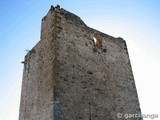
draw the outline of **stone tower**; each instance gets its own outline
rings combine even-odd
[[[136,89],[132,71],[128,53],[125,41],[121,38],[115,38],[94,29],[90,28],[77,16],[57,6],[55,7],[51,6],[51,8],[46,16],[42,20],[41,39],[25,57],[24,64],[24,70],[23,77],[21,98],[19,120],[117,120],[121,119],[124,120],[124,117],[120,118],[117,118],[117,113],[126,114],[139,114],[141,113]],[[130,120],[140,120],[143,118],[135,118],[135,117]]]

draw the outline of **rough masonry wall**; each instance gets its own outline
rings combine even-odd
[[[139,103],[129,58],[125,41],[121,38],[115,38],[88,27],[84,23],[79,17],[62,9],[61,10],[58,5],[56,8],[52,7],[47,15],[43,18],[42,23],[41,40],[26,57],[25,62],[21,99],[20,116],[19,120],[91,120],[117,120],[117,113],[122,113],[139,114],[140,110]],[[102,47],[96,47],[93,38],[95,32],[98,32],[102,41]],[[135,117],[133,120],[137,120]]]
[[[66,16],[71,16],[73,15],[64,11],[64,15],[62,18],[62,23],[63,29],[61,32],[60,47],[59,51],[60,55],[59,58],[61,65],[62,63],[61,71],[59,75],[59,79],[55,87],[55,94],[54,98],[55,102],[54,107],[54,112],[56,113],[54,116],[55,120],[111,120],[117,120],[117,113],[130,113],[135,114],[140,113],[140,109],[135,85],[131,67],[127,50],[126,44],[124,40],[120,38],[114,38],[110,36],[104,34],[88,27],[79,19],[79,17],[75,16],[70,19]],[[102,47],[96,48],[93,41],[93,36],[94,32],[99,32],[102,40]]]
[[[54,22],[57,20],[53,17],[55,17],[55,13],[51,12],[50,10],[46,18],[45,16],[42,21],[42,24],[41,39],[37,45],[26,55],[24,63],[24,69],[22,86],[21,99],[20,109],[19,120],[53,120],[53,95],[54,77],[53,79],[54,74],[53,67],[55,67],[55,63],[53,66],[53,62],[57,63],[56,62],[55,59],[56,51],[55,49],[58,44],[54,44],[58,33],[56,30],[56,27]]]

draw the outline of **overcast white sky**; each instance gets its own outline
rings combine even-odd
[[[160,75],[159,71],[160,67],[160,0],[84,0],[79,1],[71,0],[68,1],[64,0],[40,0],[42,1],[34,0],[21,1],[17,0],[7,0],[3,1],[0,1],[0,58],[1,61],[0,64],[0,120],[18,120],[21,87],[23,67],[21,63],[23,60],[27,49],[31,49],[40,39],[40,34],[41,20],[43,16],[47,14],[51,4],[55,5],[58,4],[62,7],[69,11],[74,13],[81,17],[84,22],[89,26],[115,37],[121,37],[126,40],[128,48],[133,71],[141,107],[142,113],[147,114],[159,114],[159,120],[160,118],[160,98],[158,92],[160,89]]]

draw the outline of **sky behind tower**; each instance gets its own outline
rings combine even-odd
[[[1,0],[0,3],[0,58],[1,61],[0,64],[0,120],[17,120],[19,113],[20,95],[23,70],[23,64],[21,64],[26,54],[26,50],[30,50],[40,39],[41,20],[47,13],[51,5],[55,5],[59,4],[63,8],[81,17],[81,18],[88,26],[96,29],[112,36],[117,37],[122,37],[127,43],[134,76],[135,80],[141,108],[143,114],[159,114],[160,118],[160,98],[157,91],[160,91],[159,82],[160,78],[159,74],[160,64],[160,35],[159,37],[160,29],[160,0],[83,0],[79,1],[73,0],[27,0],[28,1],[22,0]]]

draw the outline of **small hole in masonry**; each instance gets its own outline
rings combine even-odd
[[[103,52],[107,52],[107,49],[103,49]]]
[[[89,71],[86,72],[89,74],[93,74],[93,72]]]

